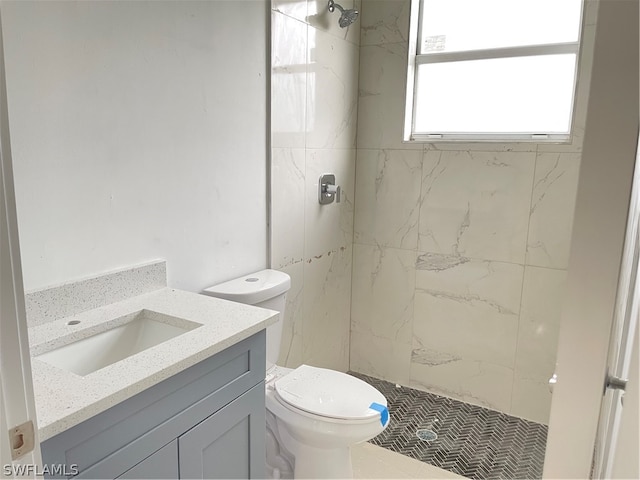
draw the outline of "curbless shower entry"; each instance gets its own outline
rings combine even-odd
[[[358,373],[349,373],[369,383],[383,393],[387,399],[391,420],[388,427],[370,443],[410,457],[465,477],[477,480],[498,479],[540,479],[542,475],[548,426],[438,395],[401,386]]]

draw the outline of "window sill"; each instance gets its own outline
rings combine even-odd
[[[483,135],[471,134],[412,134],[409,138],[405,138],[403,142],[410,143],[512,143],[555,144],[567,145],[572,143],[572,136],[568,134],[506,134],[499,134],[493,135],[489,134]]]

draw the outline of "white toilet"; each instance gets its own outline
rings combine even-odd
[[[264,270],[208,288],[203,293],[216,297],[279,311],[280,317],[277,323],[267,328],[267,350],[266,395],[267,421],[267,472],[273,478],[353,478],[350,449],[351,445],[369,440],[384,430],[389,422],[386,399],[378,390],[361,380],[341,372],[304,365],[294,370],[274,365],[278,357],[281,339],[286,294],[290,287],[290,277],[281,271]]]

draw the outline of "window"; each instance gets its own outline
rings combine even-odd
[[[582,8],[582,0],[412,0],[405,128],[405,140],[428,141],[439,140],[568,141],[570,134],[576,78]]]

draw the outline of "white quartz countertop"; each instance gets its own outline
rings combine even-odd
[[[90,418],[185,369],[264,329],[276,321],[278,312],[169,288],[159,290],[29,329],[29,334],[35,397],[40,441],[45,440]],[[181,335],[86,375],[81,376],[51,365],[36,357],[60,346],[107,330],[116,319],[142,310],[156,312],[203,325]],[[73,325],[66,325],[71,321],[79,321]]]

